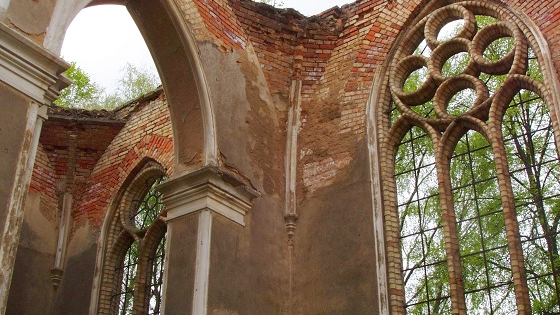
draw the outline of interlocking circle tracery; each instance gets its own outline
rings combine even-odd
[[[386,166],[383,170],[384,219],[387,245],[392,314],[507,314],[560,313],[560,225],[553,222],[560,222],[560,163],[552,115],[555,107],[545,104],[552,99],[541,68],[543,53],[530,29],[505,6],[489,1],[462,1],[442,7],[429,13],[403,34],[389,68],[389,88],[392,109],[383,108],[385,127],[382,157]]]
[[[417,24],[404,41],[405,45],[398,51],[392,65],[390,79],[390,91],[398,111],[409,118],[430,123],[441,129],[442,123],[447,126],[458,117],[468,115],[485,121],[488,117],[493,95],[499,90],[490,92],[483,77],[488,76],[504,75],[510,77],[516,74],[526,75],[527,69],[528,43],[523,34],[509,16],[485,7],[479,7],[473,2],[461,2],[437,10]],[[494,41],[507,38],[513,40],[512,50],[494,60],[489,60],[484,53]],[[453,37],[446,40],[438,39],[445,24],[462,19],[463,24]],[[458,108],[452,108],[451,99],[459,92],[472,89],[472,97],[465,99],[468,104],[464,104]],[[405,85],[415,71],[423,71],[424,75],[419,77],[418,87],[411,91],[405,89]],[[427,117],[414,110],[416,106],[424,104],[432,101],[434,117]],[[482,15],[497,19],[495,23],[481,27],[477,23],[475,15]],[[422,42],[430,53],[417,53],[417,48]],[[453,60],[461,57],[469,59],[459,65]],[[449,68],[459,68],[456,74],[449,75]]]

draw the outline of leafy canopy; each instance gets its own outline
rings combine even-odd
[[[61,107],[71,108],[94,109],[98,109],[101,104],[101,99],[105,90],[94,82],[91,79],[88,74],[84,72],[81,68],[77,66],[75,62],[71,62],[70,68],[63,73],[74,82],[68,87],[62,90],[58,99],[54,101],[54,104]]]
[[[128,63],[121,69],[122,77],[118,80],[119,85],[115,93],[106,93],[104,88],[92,81],[88,74],[79,67],[75,62],[71,62],[71,66],[64,74],[74,82],[71,85],[62,91],[59,98],[53,102],[55,105],[67,108],[76,108],[90,110],[106,109],[111,110],[127,102],[135,99],[154,90],[161,84],[159,78],[147,70]]]

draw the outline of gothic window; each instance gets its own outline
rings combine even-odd
[[[437,314],[446,313],[469,314],[550,314],[560,312],[560,198],[560,165],[550,95],[543,74],[541,52],[536,40],[525,24],[506,8],[489,1],[462,1],[432,11],[403,35],[389,70],[390,107],[383,119],[387,130],[383,145],[383,158],[388,166],[381,175],[388,179],[384,192],[391,309],[396,314]]]
[[[153,315],[160,314],[161,306],[166,227],[160,216],[164,210],[161,195],[154,187],[166,179],[165,172],[161,166],[154,162],[148,162],[137,174],[125,182],[125,188],[119,194],[115,202],[115,211],[113,216],[107,240],[99,306],[99,314],[139,315],[143,314]]]

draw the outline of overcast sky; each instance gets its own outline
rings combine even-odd
[[[67,31],[62,50],[62,57],[68,61],[73,61],[88,74],[96,82],[110,92],[114,91],[123,66],[128,62],[140,67],[144,67],[155,73],[155,66],[144,42],[131,17],[123,6],[113,5],[104,5],[83,9],[74,20]],[[348,0],[283,0],[285,7],[291,7],[308,16],[314,15],[337,5],[341,6],[352,1]]]

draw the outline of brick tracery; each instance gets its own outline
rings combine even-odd
[[[403,35],[393,58],[388,76],[392,110],[385,110],[392,125],[384,142],[383,155],[387,166],[383,171],[383,177],[392,179],[384,189],[385,213],[391,306],[395,314],[419,311],[428,314],[444,311],[459,314],[474,312],[515,312],[529,314],[543,303],[534,293],[536,283],[544,283],[543,277],[556,277],[557,269],[553,263],[549,270],[538,274],[525,264],[531,265],[530,256],[535,254],[530,242],[558,239],[555,230],[527,235],[527,229],[536,229],[520,223],[537,205],[526,206],[522,201],[519,185],[512,189],[525,173],[513,169],[522,163],[514,159],[524,153],[516,134],[504,117],[513,122],[517,119],[515,108],[528,112],[547,106],[551,99],[538,64],[542,59],[536,40],[526,26],[504,6],[485,1],[461,1],[430,12]],[[531,125],[522,136],[529,138],[545,135],[551,151],[556,151],[551,122],[537,128]],[[484,188],[493,194],[499,208],[487,212],[476,193],[488,183],[495,183]],[[465,234],[472,221],[480,235],[475,244],[482,247],[473,254],[469,253],[473,246],[466,243],[471,235]],[[441,36],[443,26],[458,20],[463,22],[448,39]],[[459,205],[465,189],[473,190],[475,197],[467,207]],[[472,272],[480,272],[485,284],[472,285]],[[473,270],[472,259],[480,256],[485,265],[478,270]],[[504,230],[500,236],[484,239],[488,229]],[[552,309],[558,308],[557,289],[551,288],[551,292]],[[480,175],[480,159],[486,159],[486,169],[496,172]],[[464,212],[469,207],[476,210],[473,219],[466,219]],[[468,174],[474,178],[466,185],[457,174]],[[551,121],[546,109],[539,117],[543,121]],[[503,256],[503,265],[489,257]],[[438,249],[445,249],[444,256],[437,256]],[[497,48],[502,50],[492,56],[490,51]],[[503,268],[504,272],[499,275],[493,269]],[[534,161],[539,166],[547,161]],[[515,296],[503,292],[515,291]],[[527,273],[533,274],[528,282]],[[550,280],[553,287],[557,280]],[[549,172],[557,172],[552,166]],[[550,255],[555,251],[548,247]]]
[[[147,161],[137,174],[131,174],[115,200],[113,206],[112,217],[107,218],[111,222],[109,227],[104,250],[105,254],[103,268],[98,310],[98,314],[159,314],[160,310],[163,266],[163,248],[165,241],[166,226],[160,217],[164,211],[161,201],[161,193],[155,191],[154,187],[166,178],[165,169],[154,161]]]

